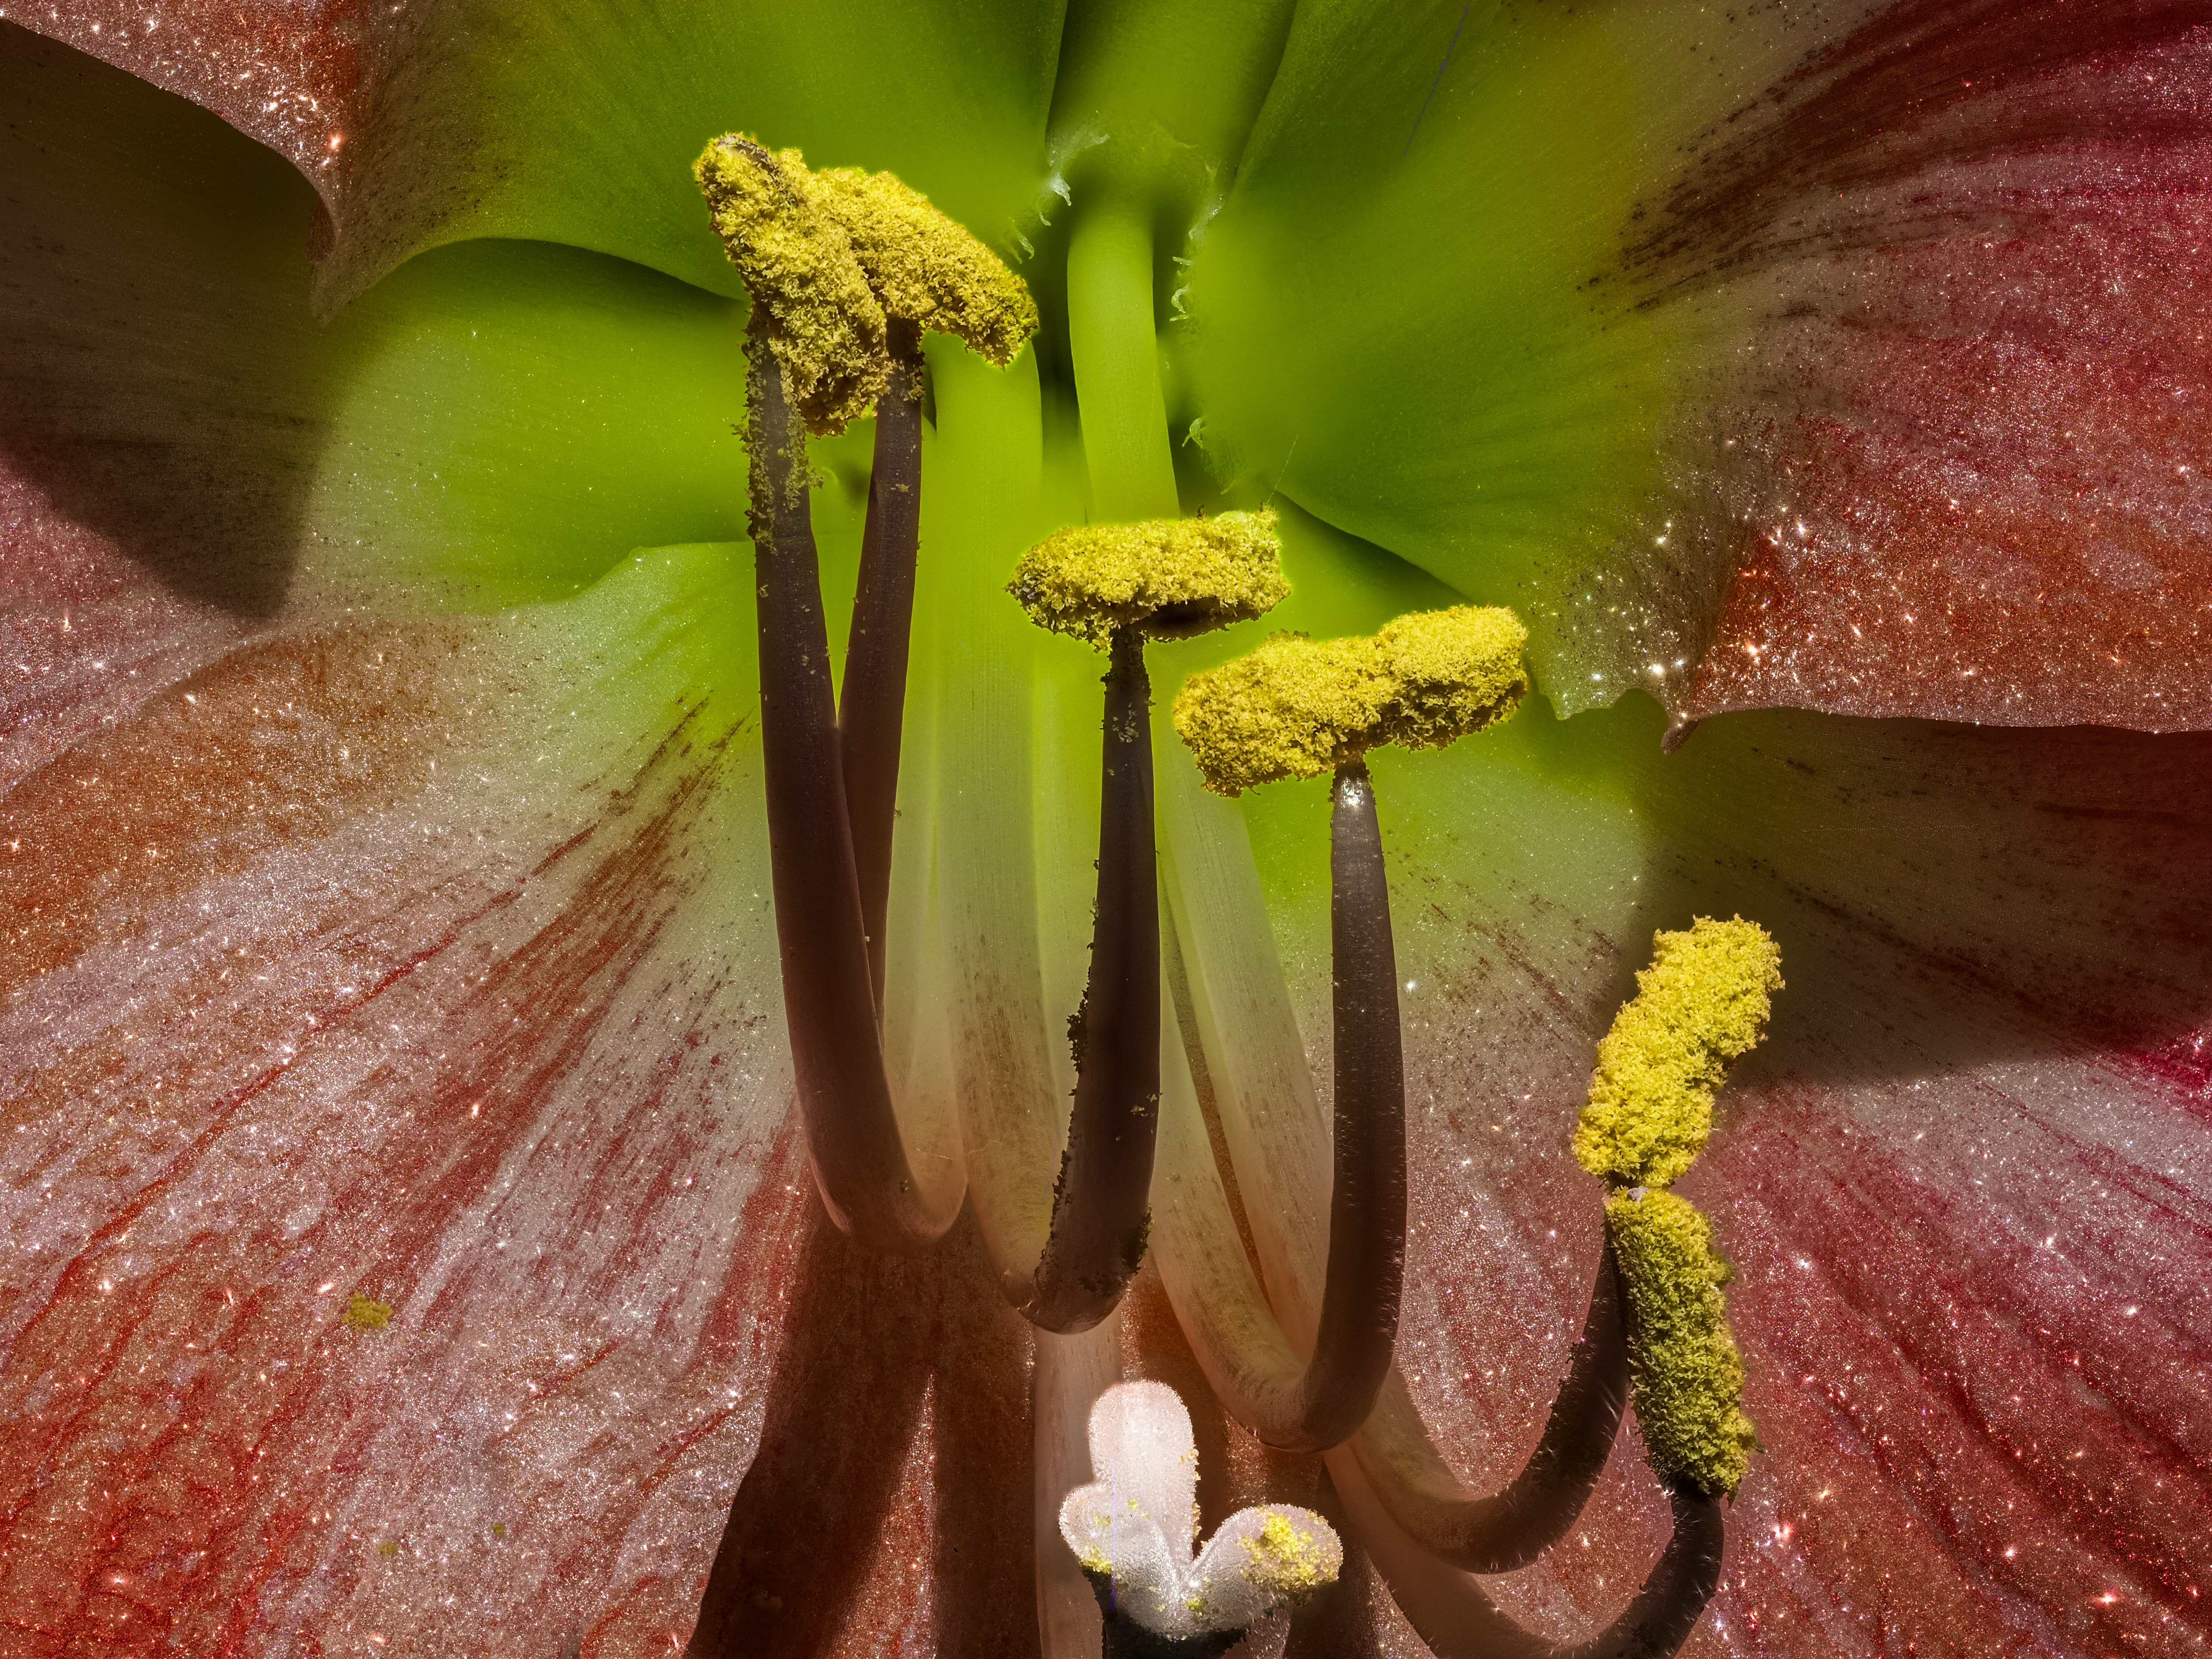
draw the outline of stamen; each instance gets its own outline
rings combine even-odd
[[[1711,1136],[1714,1097],[1728,1063],[1758,1045],[1770,1014],[1771,993],[1782,988],[1779,948],[1764,929],[1739,917],[1725,922],[1698,917],[1690,930],[1656,933],[1653,963],[1638,974],[1638,994],[1622,1007],[1598,1048],[1596,1070],[1573,1140],[1574,1154],[1587,1170],[1619,1186],[1668,1187],[1691,1167]]]
[[[888,325],[889,367],[884,392],[878,401],[867,508],[838,711],[839,748],[872,981],[879,1015],[884,998],[888,911],[920,528],[923,367],[915,324],[894,316]]]
[[[1037,309],[1025,285],[975,236],[891,173],[836,167],[813,175],[817,201],[844,228],[851,249],[887,316],[911,321],[921,331],[951,334],[999,367],[1008,366],[1038,326]]]
[[[1438,1555],[1476,1571],[1504,1571],[1526,1564],[1560,1536],[1583,1504],[1618,1427],[1624,1373],[1636,1379],[1639,1417],[1656,1467],[1678,1479],[1686,1444],[1699,1449],[1701,1491],[1733,1490],[1751,1429],[1737,1407],[1742,1378],[1717,1289],[1707,1310],[1695,1267],[1645,1242],[1635,1262],[1643,1304],[1709,1313],[1718,1331],[1686,1328],[1681,1315],[1641,1332],[1630,1350],[1615,1312],[1603,1356],[1594,1339],[1618,1249],[1618,1229],[1613,1231],[1586,1332],[1536,1454],[1507,1491],[1486,1500],[1468,1498],[1429,1449],[1412,1413],[1382,1412],[1358,1444],[1363,1465],[1392,1517]],[[1727,1063],[1757,1044],[1769,1014],[1771,992],[1781,988],[1778,947],[1753,923],[1698,919],[1690,930],[1656,935],[1654,961],[1599,1048],[1597,1074],[1574,1142],[1577,1156],[1591,1173],[1638,1187],[1607,1206],[1609,1221],[1624,1204],[1633,1211],[1626,1224],[1655,1228],[1662,1213],[1683,1237],[1705,1224],[1686,1205],[1644,1215],[1633,1200],[1686,1171],[1710,1135],[1713,1097]],[[1743,1447],[1726,1451],[1740,1426]]]
[[[1368,1417],[1391,1361],[1401,1305],[1407,1204],[1402,1042],[1388,885],[1372,784],[1363,764],[1354,760],[1339,771],[1333,793],[1331,840],[1333,1011],[1334,1038],[1334,1139],[1329,1247],[1322,1314],[1313,1353],[1294,1391],[1274,1395],[1255,1431],[1267,1443],[1293,1449],[1322,1450],[1349,1437]]]
[[[1020,561],[1008,588],[1039,626],[1079,638],[1103,650],[1120,629],[1131,629],[1152,638],[1182,638],[1256,617],[1287,597],[1290,588],[1279,568],[1279,536],[1272,508],[1253,513],[1229,513],[1209,518],[1078,527],[1061,531],[1031,549]]]
[[[1628,1309],[1629,1361],[1633,1399],[1650,1463],[1662,1476],[1708,1496],[1732,1494],[1745,1474],[1756,1437],[1753,1424],[1741,1407],[1746,1369],[1728,1324],[1723,1290],[1731,1270],[1711,1248],[1710,1224],[1691,1204],[1670,1194],[1655,1190],[1613,1197],[1607,1204],[1607,1231],[1620,1267]]]
[[[837,1225],[880,1248],[913,1248],[939,1237],[957,1213],[963,1182],[955,1172],[927,1179],[909,1158],[884,1069],[838,742],[804,455],[786,373],[773,358],[774,324],[757,308],[747,343],[752,528],[756,551],[763,750],[775,915],[796,1087],[817,1185]]]
[[[1035,1293],[1022,1312],[1044,1328],[1062,1332],[1086,1329],[1111,1310],[1146,1251],[1159,1099],[1159,948],[1149,682],[1142,653],[1146,635],[1184,635],[1259,614],[1289,591],[1279,570],[1274,515],[1267,513],[1061,532],[1025,553],[1009,586],[1035,621],[1109,649],[1102,746],[1102,799],[1094,935],[1087,988],[1075,1024],[1077,1082],[1049,1236],[1035,1274]]]
[[[1669,1489],[1672,1523],[1668,1544],[1629,1607],[1605,1630],[1581,1643],[1553,1650],[1556,1659],[1656,1659],[1678,1652],[1687,1640],[1719,1583],[1723,1560],[1724,1521],[1719,1503],[1711,1496],[1677,1489]]]
[[[1338,756],[1332,805],[1332,934],[1335,1081],[1331,1212],[1327,1278],[1314,1352],[1301,1373],[1264,1370],[1237,1403],[1239,1413],[1267,1444],[1316,1451],[1339,1445],[1368,1419],[1389,1367],[1400,1312],[1405,1231],[1406,1181],[1402,1046],[1388,884],[1371,781],[1359,754],[1374,743],[1395,740],[1435,747],[1490,723],[1512,707],[1527,683],[1519,659],[1526,632],[1510,611],[1461,609],[1399,618],[1372,639],[1331,641],[1326,647],[1281,635],[1247,657],[1189,680],[1176,702],[1176,723],[1212,787],[1223,793],[1304,772],[1316,754]]]
[[[885,931],[921,514],[924,331],[951,333],[1000,368],[1009,365],[1036,328],[1037,311],[1025,285],[981,241],[891,173],[833,168],[813,176],[815,200],[843,227],[858,264],[887,316],[887,380],[878,405],[867,510],[838,720],[842,761],[871,969],[879,1009],[883,1001],[887,944]]]
[[[1007,362],[1036,325],[1024,289],[981,244],[891,176],[849,171],[817,178],[796,149],[772,153],[750,137],[728,134],[708,145],[694,167],[716,228],[755,300],[748,336],[751,522],[758,577],[763,749],[787,1012],[809,1145],[826,1205],[840,1225],[892,1247],[926,1242],[951,1220],[943,1181],[921,1182],[907,1154],[882,1061],[885,932],[919,526],[923,327],[945,327]],[[836,430],[878,403],[875,462],[841,712],[833,702],[802,436],[790,418],[794,410],[814,431]]]
[[[1124,629],[1112,642],[1102,741],[1102,793],[1093,939],[1088,981],[1077,1024],[1077,1079],[1048,1238],[1036,1270],[1034,1295],[1021,1310],[1036,1324],[1062,1334],[1087,1329],[1110,1312],[1145,1255],[1159,1096],[1159,950],[1148,681],[1139,635]]]
[[[1315,641],[1299,635],[1278,635],[1245,657],[1189,679],[1176,701],[1174,721],[1212,791],[1231,796],[1269,781],[1321,775],[1381,744],[1437,748],[1503,719],[1516,707],[1528,684],[1522,661],[1527,631],[1509,610],[1455,607],[1400,617],[1373,636]]]
[[[829,434],[869,411],[884,389],[887,371],[884,313],[869,285],[839,217],[823,208],[817,184],[797,149],[771,152],[750,137],[729,133],[710,143],[694,163],[694,174],[710,207],[713,223],[758,308],[764,307],[770,323],[767,337],[786,379],[789,398],[811,432]]]

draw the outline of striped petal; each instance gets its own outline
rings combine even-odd
[[[1510,1475],[1532,1444],[1578,1328],[1601,1233],[1597,1191],[1567,1152],[1595,1047],[1657,927],[1699,914],[1757,916],[1781,941],[1785,979],[1769,1040],[1725,1093],[1712,1150],[1684,1183],[1737,1269],[1729,1299],[1763,1447],[1731,1514],[1727,1576],[1693,1653],[1847,1654],[1960,1650],[1960,1632],[2068,1656],[2175,1644],[2204,1630],[2199,1566],[2212,1535],[2212,1456],[2196,1409],[2212,1351],[2198,1285],[2211,1261],[2212,1132],[2202,1056],[2212,1024],[2207,830],[2212,762],[2202,738],[1981,729],[1775,714],[1714,722],[1671,759],[1657,755],[1658,720],[1624,710],[1555,726],[1531,712],[1481,744],[1375,768],[1400,917],[1414,1196],[1401,1370],[1449,1460],[1479,1489]],[[1616,1613],[1665,1540],[1666,1505],[1626,1444],[1580,1527],[1542,1565],[1488,1586],[1527,1625],[1574,1634]],[[1261,864],[1303,1030],[1327,1030],[1326,908],[1317,873]],[[1326,1169],[1325,1129],[1275,1110],[1253,1131],[1276,1170]],[[1241,1209],[1259,1239],[1314,1211],[1240,1162]],[[1322,801],[1248,807],[1255,843],[1278,848],[1324,835]]]
[[[2205,240],[2212,38],[2195,9],[2176,3],[1893,0],[1816,8],[1386,6],[1346,1],[1301,9],[1229,205],[1208,230],[1191,281],[1188,356],[1217,460],[1529,621],[1545,688],[1563,713],[1649,689],[1680,717],[1771,704],[2028,725],[2089,722],[2172,731],[2212,720],[2202,468],[2207,385],[2205,289],[2189,280]]]

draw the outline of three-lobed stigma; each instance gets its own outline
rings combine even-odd
[[[1623,1006],[1599,1048],[1589,1093],[1573,1138],[1574,1155],[1589,1172],[1618,1186],[1668,1187],[1691,1167],[1711,1136],[1714,1097],[1729,1062],[1757,1046],[1769,1017],[1771,993],[1782,988],[1779,947],[1763,928],[1740,917],[1725,921],[1700,917],[1686,931],[1657,933],[1652,964],[1639,973],[1638,994]]]
[[[1271,508],[1195,519],[1073,527],[1056,532],[1024,553],[1007,588],[1038,626],[1079,638],[1102,650],[1125,628],[1152,638],[1182,638],[1259,617],[1286,597],[1290,587],[1279,567],[1280,544],[1276,516]]]
[[[1173,720],[1211,789],[1229,796],[1270,781],[1322,775],[1378,746],[1440,747],[1510,715],[1526,691],[1526,629],[1508,609],[1463,606],[1401,617],[1372,636],[1315,641],[1300,635],[1279,634],[1244,657],[1188,679],[1176,702]]]

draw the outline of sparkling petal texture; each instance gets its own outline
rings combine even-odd
[[[729,944],[767,927],[751,751],[748,587],[726,544],[617,556],[583,538],[587,592],[488,617],[419,613],[501,564],[465,556],[437,591],[385,582],[387,617],[338,602],[368,583],[356,539],[404,566],[437,537],[436,462],[452,446],[434,403],[350,446],[332,362],[357,399],[411,352],[417,378],[453,347],[430,317],[389,307],[355,335],[318,340],[306,322],[301,239],[313,202],[289,171],[190,109],[8,27],[8,396],[0,404],[0,524],[5,524],[0,900],[0,1147],[11,1250],[0,1291],[0,1389],[13,1452],[0,1495],[0,1601],[11,1650],[30,1653],[277,1651],[357,1639],[450,1652],[555,1651],[574,1634],[643,1651],[684,1624],[760,1418],[803,1213],[773,970]],[[477,397],[546,437],[492,349],[513,313],[465,360]],[[528,490],[475,520],[478,551],[532,537]],[[556,532],[534,563],[569,592]]]
[[[1376,774],[1400,898],[1415,1199],[1400,1366],[1447,1455],[1478,1486],[1510,1476],[1532,1443],[1581,1318],[1600,1237],[1597,1194],[1565,1147],[1601,1033],[1657,927],[1697,914],[1760,915],[1783,944],[1785,977],[1768,1044],[1739,1066],[1708,1155],[1684,1182],[1738,1270],[1729,1296],[1763,1449],[1731,1513],[1727,1575],[1693,1655],[2185,1651],[2212,1633],[2200,1567],[2212,1542],[2212,1456],[2196,1410],[2212,1357],[2204,1299],[2212,1146],[2201,1063],[2212,1001],[2206,846],[2212,759],[2201,739],[1994,732],[1767,714],[1703,728],[1677,757],[1646,761],[1658,722],[1622,711],[1553,727],[1527,714],[1474,755],[1402,758]],[[1484,1584],[1529,1626],[1565,1636],[1615,1612],[1664,1541],[1666,1509],[1628,1439],[1581,1525],[1541,1566]],[[1278,886],[1273,904],[1304,1030],[1326,1030],[1328,981],[1318,892]],[[1254,825],[1264,849],[1296,817],[1279,805]],[[1281,1212],[1245,1188],[1255,1228]],[[1326,1168],[1318,1123],[1299,1159]],[[1322,832],[1317,800],[1304,808],[1305,835]]]
[[[2196,8],[2148,0],[2100,4],[1968,3],[1894,6],[1807,64],[1710,142],[1640,232],[1631,269],[1665,287],[1721,280],[1758,308],[1746,395],[1725,425],[1744,457],[1721,495],[1739,530],[1731,583],[1699,668],[1675,704],[1687,716],[1769,704],[2018,724],[2082,722],[2171,731],[2212,725],[2212,502],[2201,473],[2212,443],[2212,308],[2199,284],[2174,278],[2203,264],[2212,233],[2212,26]]]
[[[0,1012],[0,1630],[27,1653],[649,1653],[678,1642],[720,1544],[758,1644],[787,1654],[1017,1650],[1025,1638],[1024,1334],[997,1302],[972,1234],[919,1265],[857,1261],[822,1228],[792,1139],[751,758],[731,278],[696,219],[681,161],[744,106],[823,160],[896,167],[980,224],[1012,210],[1040,155],[1058,20],[1021,8],[726,14],[161,9],[152,30],[91,5],[0,24],[9,236],[0,240],[0,925],[9,945]],[[2201,21],[2179,5],[1494,6],[1301,5],[1232,198],[1198,256],[1188,363],[1218,451],[1280,487],[1300,550],[1280,624],[1353,632],[1455,594],[1526,608],[1561,707],[1604,703],[1632,680],[1686,714],[1781,699],[1849,711],[2179,726],[2201,719],[2198,287],[2179,282],[2201,221]],[[1790,986],[1688,1190],[1717,1223],[1766,1448],[1734,1511],[1728,1580],[1692,1651],[1801,1655],[2188,1652],[2211,1635],[2196,1572],[2212,1551],[2206,1442],[2212,763],[2199,740],[1758,714],[1712,722],[1668,759],[1649,704],[1558,725],[1534,710],[1477,745],[1376,765],[1398,903],[1418,1181],[1402,1370],[1456,1467],[1480,1482],[1518,1463],[1578,1322],[1597,1237],[1595,1194],[1565,1152],[1591,1052],[1658,927],[1741,909],[1782,939]],[[1584,1528],[1498,1598],[1554,1632],[1610,1614],[1658,1548],[1662,1510],[1627,1444]],[[1322,794],[1286,786],[1244,805],[1305,1033],[1328,1030]],[[1006,833],[1037,866],[1054,1008],[1079,981],[1090,785],[1042,784]],[[188,91],[305,167],[340,216],[322,297],[360,296],[324,331],[306,306],[315,201],[274,157],[15,26],[27,21]],[[1010,776],[1090,767],[1093,668],[1040,675],[1002,738]],[[1419,1650],[1357,1561],[1292,1645],[1343,1653]],[[1323,1503],[1310,1461],[1272,1458],[1201,1407],[1196,1432],[1237,1497]],[[1200,1398],[1194,1364],[1141,1285],[1127,1362]],[[830,448],[817,501],[836,589],[865,474]],[[1243,1212],[1255,1233],[1322,1213],[1312,1184]],[[1320,1127],[1284,1109],[1265,1128],[1311,1166]],[[1206,659],[1164,649],[1158,686]]]
[[[702,1559],[757,1424],[758,1372],[776,1326],[778,1241],[798,1213],[778,1129],[787,1084],[773,978],[713,945],[764,927],[743,723],[666,631],[706,597],[732,598],[723,549],[647,557],[580,600],[488,622],[289,628],[234,648],[18,780],[4,798],[9,963],[0,1084],[12,1240],[3,1325],[10,1443],[4,1603],[32,1651],[207,1651],[353,1633],[428,1639],[465,1602],[475,1652],[555,1646],[567,1627],[665,1629],[688,1618]],[[351,1328],[344,1314],[356,1294],[394,1310],[383,1328]],[[619,680],[592,667],[617,640],[635,653]]]
[[[1542,686],[1564,713],[1648,689],[1682,717],[1767,704],[2003,722],[2190,729],[2212,717],[2203,461],[2208,368],[2204,285],[2176,279],[2203,258],[2212,140],[2212,25],[2172,0],[1923,0],[1835,6],[1379,6],[1346,0],[1299,9],[1269,100],[1190,276],[1188,362],[1218,461],[1528,621]]]
[[[67,5],[0,7],[0,16],[117,65],[154,85],[191,99],[294,163],[314,182],[326,204],[333,201],[345,176],[343,143],[362,100],[364,64],[375,7],[361,0],[264,0],[264,3],[240,3],[239,0],[73,0]]]

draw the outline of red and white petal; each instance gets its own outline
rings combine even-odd
[[[752,1440],[798,1223],[800,1162],[782,1133],[787,1083],[772,965],[750,949],[768,928],[741,654],[696,616],[744,605],[728,548],[645,555],[580,600],[489,621],[337,624],[243,644],[27,773],[0,802],[11,863],[0,1148],[11,1216],[0,1379],[16,1453],[5,1474],[5,1605],[31,1651],[248,1651],[352,1635],[491,1653],[558,1645],[565,1630],[683,1626]],[[346,1318],[356,1297],[391,1307],[387,1327]]]
[[[1399,917],[1415,1198],[1400,1368],[1453,1465],[1478,1488],[1510,1477],[1533,1443],[1581,1320],[1600,1237],[1597,1193],[1566,1151],[1595,1047],[1659,927],[1701,914],[1756,917],[1781,941],[1785,979],[1766,1045],[1736,1068],[1711,1150],[1684,1182],[1738,1270],[1729,1297],[1763,1448],[1732,1511],[1727,1577],[1691,1652],[1822,1653],[2159,1650],[2208,1632],[2198,1565],[2212,1541],[2212,1453],[2196,1410],[2212,1346],[2201,1281],[2212,1261],[2212,1132],[2200,1054],[2212,1035],[2212,759],[2202,738],[1990,730],[1773,714],[1709,723],[1674,757],[1656,755],[1656,720],[1622,712],[1557,726],[1531,719],[1443,757],[1382,757],[1376,767]],[[1664,1543],[1666,1507],[1627,1439],[1581,1525],[1539,1567],[1487,1583],[1504,1607],[1547,1634],[1578,1634],[1616,1613]],[[1270,895],[1316,1075],[1327,1076],[1326,930],[1317,894],[1291,881]],[[1258,1127],[1282,1171],[1312,1164],[1311,1132],[1279,1122]],[[1324,825],[1319,802],[1286,802],[1263,830],[1267,845]],[[1255,1234],[1296,1210],[1238,1168]]]

